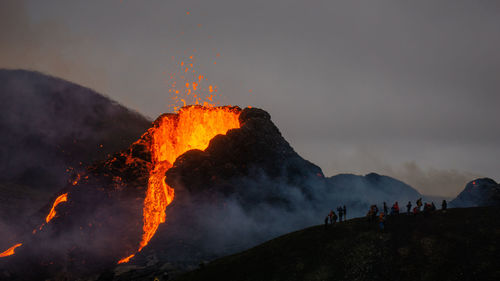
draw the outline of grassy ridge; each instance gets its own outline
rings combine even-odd
[[[363,219],[353,219],[325,230],[324,226],[316,226],[285,235],[243,252],[216,260],[199,269],[180,276],[177,280],[500,280],[500,220],[498,219],[500,208],[468,208],[466,209],[452,209],[445,212],[439,211],[427,217],[421,216],[416,217],[403,215],[389,218],[386,223],[386,231],[380,231],[376,223],[370,223]]]

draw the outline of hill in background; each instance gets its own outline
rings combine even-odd
[[[488,178],[480,178],[469,182],[464,189],[455,199],[450,202],[450,206],[455,207],[467,207],[490,206],[500,206],[500,185],[492,179]]]
[[[4,70],[0,71],[0,144],[0,235],[3,239],[0,243],[1,248],[9,245],[12,238],[28,216],[46,204],[52,196],[66,184],[71,177],[72,169],[76,172],[94,161],[104,159],[107,155],[126,148],[151,126],[151,122],[139,114],[89,89],[64,80],[45,75],[37,72],[22,70]]]

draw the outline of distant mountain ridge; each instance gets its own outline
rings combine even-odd
[[[381,205],[385,201],[389,207],[397,201],[402,209],[409,200],[413,202],[422,196],[418,191],[409,185],[401,181],[391,177],[377,174],[378,173],[370,173],[364,176],[351,174],[340,174],[327,178],[327,182],[334,190],[333,192],[336,194],[340,203],[348,205],[352,209],[359,208],[362,212],[356,211],[351,216],[361,216],[365,215],[369,205],[376,204]]]
[[[469,182],[464,189],[455,199],[450,202],[450,207],[469,207],[492,206],[500,206],[500,186],[497,182],[492,179],[488,178],[480,178]]]

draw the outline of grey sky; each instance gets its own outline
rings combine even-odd
[[[329,175],[345,172],[360,173],[379,172],[404,180],[426,194],[455,196],[473,176],[486,176],[500,180],[500,116],[500,3],[495,1],[200,1],[18,1],[0,1],[0,67],[34,69],[90,87],[152,118],[167,110],[170,102],[164,73],[173,71],[172,56],[179,58],[196,48],[197,69],[219,87],[222,95],[221,103],[262,108],[269,111],[282,133],[300,155],[317,164]]]

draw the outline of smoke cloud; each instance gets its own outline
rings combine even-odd
[[[250,176],[234,179],[229,185],[235,187],[235,193],[215,192],[211,187],[205,192],[196,193],[183,191],[181,186],[176,191],[176,198],[171,205],[167,207],[167,222],[161,226],[148,247],[143,250],[136,262],[153,259],[165,262],[196,264],[203,260],[209,260],[220,256],[234,253],[252,247],[275,237],[306,227],[322,224],[326,215],[333,209],[337,214],[337,207],[346,205],[348,218],[365,216],[371,204],[376,204],[381,208],[384,201],[390,207],[396,200],[402,205],[409,201],[415,202],[421,195],[403,183],[391,178],[373,174],[365,176],[341,175],[327,179],[312,177],[303,181],[307,188],[302,185],[291,184],[288,179],[294,175],[283,174],[279,179],[269,177],[263,170],[255,169],[255,173]]]
[[[386,173],[409,184],[421,192],[422,194],[432,196],[442,196],[450,198],[456,197],[460,191],[462,191],[467,183],[474,179],[480,178],[481,175],[463,171],[438,169],[434,168],[424,169],[419,166],[414,162],[410,162],[402,165],[402,166],[392,169],[387,169]]]

